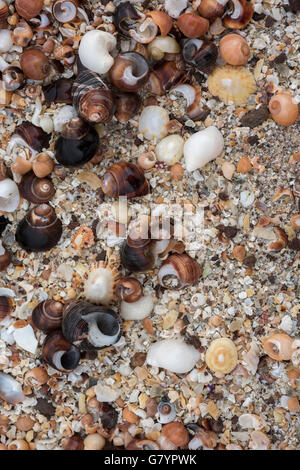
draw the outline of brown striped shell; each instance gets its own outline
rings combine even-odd
[[[128,162],[121,161],[108,168],[101,181],[102,191],[108,196],[113,197],[126,196],[127,198],[131,198],[143,196],[149,194],[150,190],[150,187],[149,183],[145,177],[143,170],[136,165]]]
[[[198,281],[202,273],[202,269],[196,260],[192,258],[186,254],[171,254],[167,259],[162,265],[158,273],[158,278],[160,283],[163,287],[167,287],[173,289],[180,289],[185,286],[194,284]]]
[[[38,304],[35,308],[32,313],[32,321],[35,327],[41,330],[46,333],[48,333],[52,331],[60,328],[62,321],[63,304],[57,301],[53,300],[47,300]]]
[[[52,181],[48,178],[39,178],[32,172],[31,172],[24,175],[19,185],[20,194],[21,194],[23,198],[35,204],[40,204],[48,202],[51,200],[55,193],[55,189]]]

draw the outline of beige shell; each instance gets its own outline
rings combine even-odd
[[[225,374],[231,372],[236,366],[238,361],[238,357],[236,348],[232,340],[228,338],[218,338],[211,343],[206,353],[206,362],[209,368],[215,372],[217,372]]]
[[[216,68],[209,76],[207,82],[210,93],[214,96],[218,96],[219,99],[227,104],[232,102],[236,105],[245,104],[252,93],[254,93],[256,89],[255,79],[248,69],[242,66],[238,66],[225,65]]]
[[[114,289],[117,281],[120,277],[118,267],[114,264],[108,261],[108,262],[101,261],[96,263],[91,266],[84,286],[84,295],[87,300],[94,304],[99,305],[99,304],[106,305],[110,304],[114,297]]]
[[[292,347],[293,339],[284,333],[276,333],[262,339],[264,350],[269,357],[277,361],[290,360],[293,352]]]

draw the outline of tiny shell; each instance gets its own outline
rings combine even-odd
[[[14,212],[17,208],[19,204],[20,200],[19,190],[17,184],[12,180],[8,178],[0,181],[0,211],[9,212]]]
[[[275,360],[281,361],[286,360],[290,360],[292,356],[292,347],[293,339],[284,333],[276,333],[262,339],[264,350],[268,356]]]
[[[120,311],[120,316],[125,320],[142,320],[147,317],[152,313],[154,307],[152,297],[151,295],[142,296],[138,301],[130,303],[123,301],[121,302]]]
[[[169,120],[169,115],[167,111],[163,108],[159,106],[146,106],[143,110],[140,116],[139,123],[139,131],[146,139],[150,140],[155,139],[160,140],[168,134],[167,127]]]
[[[181,158],[183,154],[184,141],[182,137],[173,133],[172,135],[166,137],[161,140],[156,147],[155,152],[156,152],[157,160],[164,162],[168,165],[171,166],[178,162]]]
[[[207,81],[209,92],[214,96],[218,96],[219,99],[227,104],[232,102],[236,105],[240,105],[246,103],[251,94],[255,92],[256,86],[253,75],[243,66],[233,66],[227,65],[225,66],[217,67],[209,76]]]
[[[231,339],[227,338],[218,338],[211,343],[206,353],[206,362],[209,368],[215,372],[224,373],[224,374],[229,373],[236,367],[238,359],[237,352],[235,345]]]
[[[151,345],[147,355],[147,363],[152,366],[156,367],[160,367],[179,374],[188,372],[193,369],[200,357],[200,353],[192,346],[187,344],[180,340],[174,339],[165,340],[159,341]]]
[[[184,146],[184,155],[186,166],[187,171],[193,171],[200,168],[204,166],[209,162],[213,160],[223,151],[224,145],[224,140],[222,135],[220,131],[214,126],[210,126],[204,130],[198,132],[189,137]]]

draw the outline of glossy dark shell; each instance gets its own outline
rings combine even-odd
[[[96,123],[107,122],[111,120],[113,116],[115,108],[114,101],[112,93],[108,87],[95,72],[87,70],[80,73],[74,83],[72,88],[73,104],[81,117],[90,122]]]
[[[72,104],[72,92],[71,94],[73,84],[73,80],[71,79],[62,78],[52,83],[45,87],[43,89],[44,96],[47,103],[61,103]]]
[[[4,319],[4,318],[12,313],[14,308],[14,302],[12,298],[10,297],[4,296],[0,296],[0,321]]]
[[[47,300],[40,303],[35,308],[32,313],[32,321],[35,327],[40,330],[46,333],[59,329],[61,327],[63,310],[63,305],[59,302],[52,300]]]
[[[199,71],[207,74],[211,72],[215,65],[218,55],[218,50],[217,46],[213,43],[209,41],[205,40],[191,39],[185,42],[182,50],[182,54],[185,62],[190,65],[196,67]]]
[[[126,196],[127,198],[131,198],[143,196],[149,194],[150,190],[150,186],[144,175],[143,170],[133,163],[123,162],[122,161],[113,165],[107,170],[102,179],[101,184],[103,192],[108,196],[113,197]]]
[[[169,61],[165,61],[154,66],[152,71],[150,75],[149,83],[151,92],[155,94],[160,96],[165,94],[184,81],[186,75],[184,70],[178,69],[175,62]]]
[[[99,137],[97,132],[93,127],[77,118],[68,123],[61,136],[57,140],[55,146],[55,159],[62,165],[68,167],[73,167],[82,166],[93,158],[98,151],[99,143]]]
[[[145,272],[153,269],[155,264],[155,257],[153,253],[153,242],[151,239],[145,240],[140,240],[140,244],[136,243],[136,247],[130,244],[130,240],[126,239],[128,240],[124,241],[121,247],[120,254],[121,262],[122,266],[130,272],[138,273],[141,272]]]
[[[127,277],[118,281],[115,287],[114,292],[117,297],[122,300],[129,303],[136,302],[142,297],[143,293],[143,287],[141,283],[135,278],[131,277]]]
[[[55,193],[55,189],[53,184],[49,178],[37,178],[33,172],[29,172],[23,176],[19,186],[20,193],[23,198],[35,204],[40,204],[45,203],[51,200]]]
[[[18,223],[16,234],[16,240],[22,248],[29,252],[40,252],[47,251],[54,247],[58,242],[62,234],[62,224],[59,218],[57,218],[55,211],[52,207],[47,204],[42,204],[30,210],[22,220]]]
[[[138,94],[134,93],[122,93],[114,95],[114,99],[116,108],[115,112],[115,116],[118,121],[122,123],[126,123],[136,115],[140,108],[141,104],[141,100]]]
[[[130,1],[128,1],[118,5],[115,11],[114,18],[114,24],[119,32],[125,36],[130,38],[129,31],[133,25],[141,19],[141,15],[137,11]]]
[[[60,330],[55,330],[47,335],[44,342],[42,349],[44,360],[52,367],[62,372],[67,372],[71,371],[75,369],[79,363],[80,359],[80,352],[78,348],[67,341]]]
[[[75,344],[82,350],[102,349],[116,343],[120,339],[122,332],[120,318],[116,312],[109,308],[101,306],[97,306],[85,301],[78,300],[66,305],[63,315],[62,330],[65,337],[71,342]],[[96,344],[96,336],[92,332],[98,330],[100,334],[101,343]]]
[[[43,148],[48,149],[51,136],[45,132],[44,132],[42,128],[35,125],[28,121],[25,121],[19,125],[15,130],[14,135],[20,136],[30,147],[38,152],[42,152]]]

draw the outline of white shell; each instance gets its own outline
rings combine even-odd
[[[111,270],[104,267],[97,267],[99,268],[92,269],[85,283],[84,294],[87,300],[91,302],[91,303],[107,305],[112,299],[113,295],[114,279],[113,274]]]
[[[100,381],[94,388],[95,394],[96,392],[96,397],[99,402],[112,402],[116,400],[119,396],[121,392],[120,391],[120,390],[113,389],[113,388],[107,385],[103,385]]]
[[[147,355],[147,363],[155,367],[160,367],[175,373],[186,373],[193,369],[200,357],[200,353],[192,346],[187,344],[180,340],[174,339],[169,339],[156,342],[150,348]]]
[[[9,403],[14,404],[24,401],[25,397],[22,391],[22,388],[19,382],[9,375],[0,371],[0,398],[1,398]]]
[[[169,15],[170,16],[173,18],[178,18],[180,14],[183,10],[187,8],[187,0],[165,0],[165,9]]]
[[[37,353],[36,352],[37,347],[38,343],[37,339],[35,337],[33,329],[30,324],[23,328],[17,328],[15,329],[13,334],[16,344],[21,348],[33,354]]]
[[[204,167],[207,163],[215,159],[223,151],[224,145],[224,140],[222,135],[220,131],[214,126],[210,126],[203,130],[198,132],[189,137],[186,142],[184,146],[184,155],[186,166],[187,171],[193,171],[200,168]]]
[[[1,29],[3,30],[0,30],[0,53],[4,53],[9,51],[11,48],[13,44],[12,38],[11,35],[11,31],[5,29]]]
[[[19,205],[20,199],[19,190],[17,184],[12,180],[7,178],[0,182],[0,211],[8,212],[12,212],[16,210]]]
[[[155,151],[157,156],[157,160],[164,162],[169,166],[173,165],[178,162],[181,158],[183,154],[184,141],[182,137],[178,135],[174,134],[166,137],[161,140],[156,147]]]
[[[108,72],[114,63],[114,58],[110,54],[115,48],[117,43],[116,38],[111,34],[103,31],[95,30],[87,32],[83,37],[80,43],[79,50],[79,57],[83,65],[89,69],[99,74],[104,74]]]
[[[122,300],[120,308],[120,313],[121,317],[125,320],[141,320],[149,316],[152,312],[154,307],[153,301],[151,295],[141,297],[137,302],[129,303]]]
[[[139,123],[139,131],[146,139],[150,140],[155,139],[159,140],[166,136],[168,132],[166,127],[169,121],[169,115],[167,111],[163,108],[159,106],[146,106],[143,110],[140,116]]]
[[[77,117],[77,113],[74,107],[70,105],[65,105],[56,112],[53,118],[54,130],[57,132],[61,132],[63,129],[64,125],[72,120],[73,118]]]

